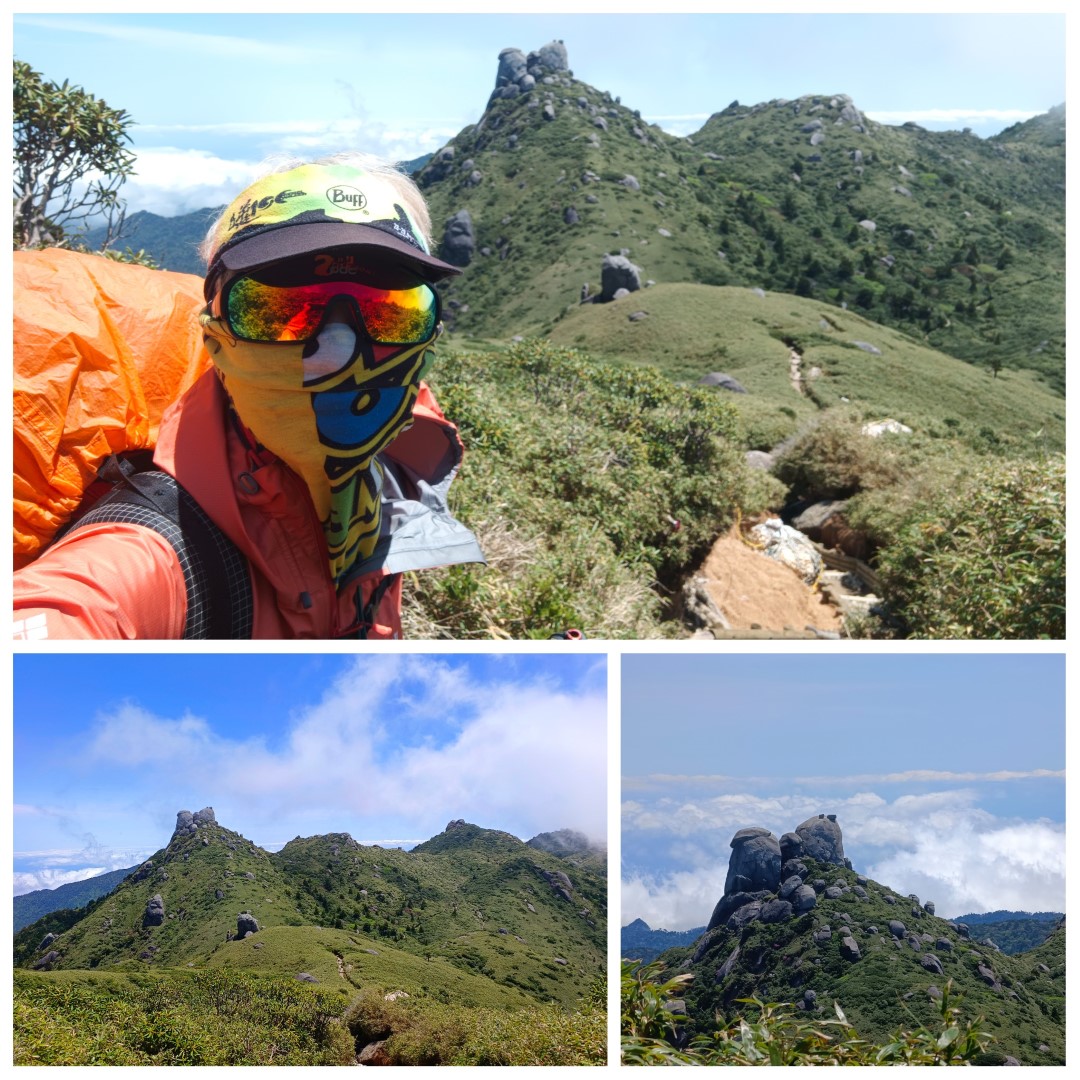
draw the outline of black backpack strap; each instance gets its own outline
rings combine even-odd
[[[172,546],[183,570],[187,597],[187,615],[183,635],[184,639],[250,639],[253,619],[253,597],[248,562],[231,540],[215,525],[189,493],[171,475],[153,468],[149,457],[112,455],[99,472],[99,477],[113,487],[70,525],[71,531],[90,524],[120,522],[141,525],[161,534]]]

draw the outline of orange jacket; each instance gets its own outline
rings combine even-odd
[[[253,638],[400,637],[401,579],[404,571],[484,559],[474,537],[450,515],[445,495],[463,456],[456,429],[443,415],[427,387],[423,385],[414,412],[414,423],[380,455],[385,470],[383,532],[372,556],[336,591],[330,577],[322,528],[303,482],[272,455],[252,451],[231,424],[226,396],[214,371],[207,371],[164,415],[154,457],[156,466],[176,477],[248,560],[253,592]],[[66,535],[14,576],[15,638],[177,638],[183,635],[187,604],[183,572],[172,546],[154,531],[139,525],[113,523],[88,526]],[[374,590],[387,575],[395,576],[373,612],[366,611]]]

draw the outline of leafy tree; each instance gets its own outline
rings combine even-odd
[[[125,111],[110,108],[106,102],[65,80],[62,86],[47,80],[25,62],[13,61],[13,239],[15,247],[38,247],[64,244],[72,228],[78,228],[92,218],[104,216],[108,225],[106,245],[115,237],[123,220],[123,205],[118,196],[119,187],[132,172],[136,155],[126,147],[131,120]]]

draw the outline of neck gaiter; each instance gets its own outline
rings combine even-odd
[[[339,585],[357,561],[371,555],[379,535],[381,518],[382,465],[375,458],[409,423],[430,341],[408,346],[376,346],[344,322],[328,322],[309,343],[250,343],[234,339],[225,322],[206,313],[201,317],[207,347],[239,418],[265,448],[271,451],[304,480],[325,532],[331,577]]]

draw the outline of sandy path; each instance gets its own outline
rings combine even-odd
[[[740,539],[734,527],[729,533],[717,540],[699,571],[699,575],[708,579],[707,590],[726,617],[732,629],[750,629],[756,626],[777,631],[789,628],[800,631],[810,625],[821,630],[839,631],[842,626],[842,619],[837,608],[804,584],[795,572],[753,549]]]

